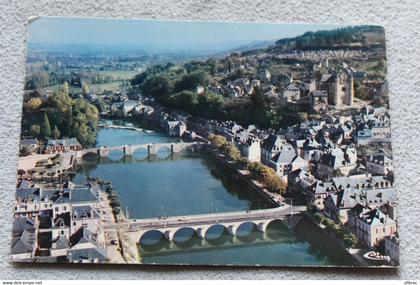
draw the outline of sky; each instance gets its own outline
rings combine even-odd
[[[276,40],[287,37],[294,37],[308,31],[327,30],[344,26],[336,25],[302,24],[243,23],[212,22],[178,21],[134,20],[118,20],[89,18],[42,17],[32,22],[28,29],[28,44],[57,45],[81,44],[90,45],[114,45],[139,46],[152,49],[193,50],[216,50],[237,47],[258,41]]]

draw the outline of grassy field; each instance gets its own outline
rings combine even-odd
[[[122,80],[120,81],[116,81],[108,83],[98,84],[90,84],[89,87],[90,92],[98,94],[98,93],[102,93],[104,91],[117,91],[121,89],[120,85],[121,85],[123,81]],[[56,91],[58,91],[61,86],[62,85],[53,85],[51,86],[45,87],[41,89],[41,93],[50,93]],[[70,93],[82,93],[82,88],[78,87],[74,87],[72,85],[70,88]]]

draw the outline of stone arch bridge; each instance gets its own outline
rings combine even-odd
[[[124,156],[132,156],[137,150],[142,149],[147,150],[148,155],[156,155],[159,151],[163,149],[167,149],[171,151],[171,153],[178,153],[183,150],[190,149],[194,150],[201,146],[201,143],[195,142],[179,142],[177,143],[154,143],[133,145],[111,146],[113,147],[101,146],[102,147],[84,149],[78,153],[78,157],[82,157],[89,154],[96,155],[100,157],[108,157],[110,153],[117,151],[123,152]]]
[[[185,216],[180,216],[164,217],[144,219],[130,219],[125,223],[104,225],[105,229],[113,229],[118,228],[134,241],[140,241],[144,234],[153,231],[159,231],[168,241],[172,241],[177,232],[186,228],[192,229],[200,238],[205,239],[207,233],[212,227],[222,225],[232,236],[236,236],[240,226],[246,223],[251,223],[255,225],[259,231],[264,233],[270,223],[276,220],[285,221],[289,223],[293,220],[294,214],[298,214],[306,209],[307,207],[283,205],[275,208],[260,210],[254,210],[219,213],[205,214]]]

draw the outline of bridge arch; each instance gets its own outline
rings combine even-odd
[[[226,226],[222,224],[218,223],[208,227],[204,233],[204,237],[208,240],[216,240],[224,235],[228,230]]]
[[[172,240],[175,242],[180,243],[185,243],[191,240],[193,237],[198,235],[197,230],[191,227],[187,226],[185,227],[181,227],[174,231]]]
[[[173,153],[173,148],[172,144],[164,144],[160,145],[156,145],[154,150],[156,155],[159,157],[165,158],[169,156]]]
[[[157,229],[151,229],[153,230],[149,230],[141,234],[141,235],[139,238],[139,243],[144,246],[153,246],[159,243],[162,239],[166,239],[165,234],[165,233]]]
[[[125,150],[123,146],[122,148],[118,148],[110,149],[107,155],[108,159],[113,161],[117,161],[123,159],[125,156]]]
[[[137,160],[141,160],[146,159],[149,155],[149,149],[148,145],[142,145],[138,146],[132,147],[131,152],[132,150],[132,156]]]
[[[95,158],[95,159],[100,157],[99,153],[98,152],[100,151],[96,150],[91,150],[87,151],[82,154],[82,158],[84,159]]]
[[[253,221],[244,221],[246,222],[242,222],[237,226],[235,234],[236,236],[241,237],[246,236],[250,234],[254,231],[257,230],[259,231],[258,223],[257,223]]]

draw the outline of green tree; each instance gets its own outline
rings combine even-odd
[[[179,109],[187,111],[191,113],[195,113],[195,107],[197,106],[198,102],[197,94],[193,92],[189,91],[183,91],[171,97],[171,102],[173,106]]]
[[[347,248],[351,248],[355,246],[357,246],[356,245],[358,241],[357,237],[354,234],[350,233],[345,233],[343,239],[344,243]]]
[[[52,135],[54,139],[56,139],[60,138],[60,132],[56,125],[55,125],[53,129]]]
[[[39,137],[41,133],[41,129],[39,125],[35,124],[33,125],[31,125],[30,130],[31,135],[36,138],[38,138]]]
[[[175,91],[179,92],[185,90],[194,90],[197,86],[201,85],[205,86],[208,81],[208,73],[202,70],[197,70],[192,72],[191,72],[184,75],[180,80],[175,83]]]
[[[102,98],[98,97],[93,103],[97,108],[99,112],[105,112],[107,109],[105,102]]]
[[[146,78],[143,82],[141,86],[141,90],[145,95],[149,95],[156,98],[159,102],[164,103],[165,103],[168,98],[169,95],[172,90],[171,84],[168,78],[164,75],[151,75]]]
[[[228,143],[226,153],[232,160],[237,161],[241,158],[241,154],[238,148],[232,143]]]
[[[44,112],[43,119],[41,126],[41,134],[45,137],[50,137],[51,135],[51,128],[49,120],[47,113]]]
[[[213,146],[219,149],[223,146],[228,144],[226,138],[220,135],[216,135],[210,134],[208,138]]]
[[[254,87],[253,93],[252,93],[251,97],[251,101],[254,108],[261,108],[263,105],[265,101],[264,95],[262,89],[263,88],[258,87]]]
[[[61,90],[63,93],[69,95],[69,85],[67,81],[65,81],[62,85]]]
[[[88,95],[90,93],[89,86],[87,82],[83,81],[82,86],[82,91],[84,95]]]

